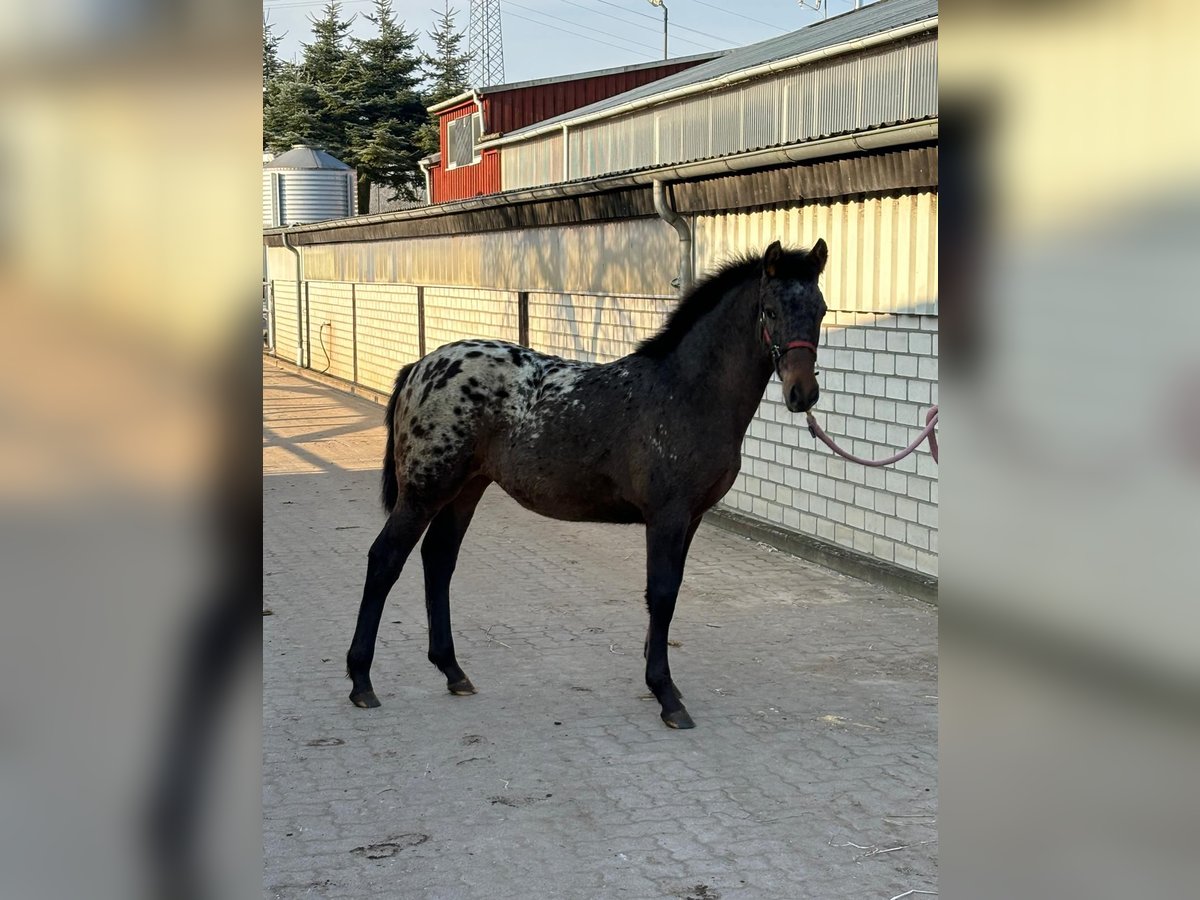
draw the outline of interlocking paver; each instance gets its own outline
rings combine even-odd
[[[383,438],[380,407],[268,364],[264,369],[264,609],[264,891],[270,898],[652,898],[710,900],[890,897],[910,889],[936,890],[937,716],[936,610],[704,524],[695,538],[672,630],[671,668],[698,726],[688,733],[665,729],[642,681],[644,554],[641,528],[554,522],[524,511],[494,486],[485,497],[465,542],[451,593],[458,658],[480,691],[474,697],[453,697],[425,656],[426,627],[418,553],[412,556],[385,609],[373,674],[383,708],[365,711],[349,704],[343,657],[353,630],[368,548],[382,524],[377,488]]]

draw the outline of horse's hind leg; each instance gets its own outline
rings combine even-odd
[[[429,623],[429,660],[446,675],[449,692],[460,695],[475,693],[475,687],[457,663],[451,629],[449,602],[449,588],[463,538],[469,526],[477,505],[490,480],[484,477],[479,477],[467,483],[457,497],[443,508],[432,520],[421,548],[424,571],[427,611]]]
[[[357,706],[365,708],[377,707],[381,704],[372,688],[370,672],[379,625],[388,593],[398,578],[406,561],[429,521],[428,513],[401,499],[369,551],[367,576],[353,640],[347,656],[347,673],[353,684],[350,699]]]

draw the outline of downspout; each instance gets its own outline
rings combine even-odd
[[[296,258],[297,314],[297,350],[296,365],[304,367],[304,358],[302,334],[303,308],[302,269],[301,256],[298,248],[288,243],[288,235],[286,225],[281,234],[283,246],[294,254]]]
[[[423,174],[426,193],[426,204],[433,204],[431,182],[431,175],[428,164],[428,158],[418,159],[418,165]]]
[[[564,123],[561,130],[562,154],[562,181],[571,181],[570,163],[571,165],[569,145],[568,125]]]
[[[692,261],[693,241],[691,232],[685,219],[673,209],[667,198],[665,182],[656,178],[653,182],[653,197],[654,207],[660,218],[675,229],[679,236],[680,243],[679,292],[681,297],[689,291],[693,281],[693,266]]]
[[[480,118],[480,134],[488,134],[484,114],[484,109],[482,103],[482,97],[476,88],[471,88],[471,98],[478,110]]]

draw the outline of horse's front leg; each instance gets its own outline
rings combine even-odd
[[[680,700],[680,694],[672,680],[668,660],[668,635],[682,578],[687,550],[695,527],[688,517],[674,518],[667,517],[653,522],[647,527],[647,584],[646,597],[650,620],[646,649],[646,683],[661,705],[661,717],[669,727],[681,729],[694,728],[694,722]]]

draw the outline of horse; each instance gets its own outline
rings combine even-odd
[[[482,495],[493,482],[528,510],[560,520],[646,525],[648,630],[644,646],[646,684],[659,703],[665,725],[679,729],[695,727],[668,668],[668,635],[690,545],[703,516],[731,487],[739,470],[742,440],[774,372],[779,376],[787,409],[803,414],[819,399],[816,356],[825,303],[817,282],[829,255],[823,239],[808,251],[785,251],[777,240],[760,256],[738,258],[695,286],[679,303],[662,329],[627,356],[604,365],[571,361],[498,340],[465,340],[443,346],[400,370],[386,408],[382,495],[387,520],[369,551],[365,586],[347,662],[353,704],[364,709],[380,706],[369,676],[385,599],[422,534],[421,553],[429,631],[428,658],[445,676],[452,695],[474,694],[476,689],[457,662],[451,629],[448,591],[463,538]]]

